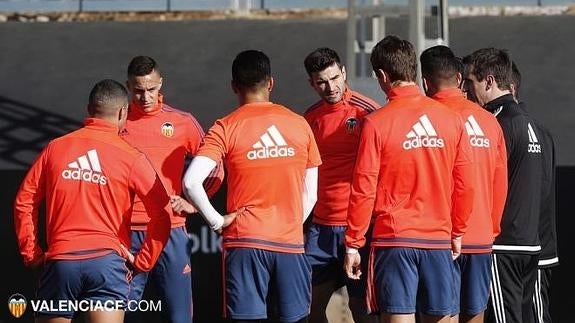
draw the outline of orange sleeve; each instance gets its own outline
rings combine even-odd
[[[306,129],[309,138],[308,157],[307,168],[317,167],[318,166],[322,163],[318,147],[316,142],[315,137],[311,129],[307,123],[305,123]]]
[[[150,217],[150,221],[147,226],[146,236],[141,248],[135,258],[134,265],[139,271],[146,272],[152,269],[162,251],[166,244],[169,237],[171,225],[169,210],[170,206],[168,194],[160,179],[155,171],[143,154],[135,163],[131,173],[132,185],[138,195],[142,201]]]
[[[354,248],[361,248],[365,243],[365,237],[371,218],[373,212],[378,182],[378,176],[380,168],[380,150],[382,146],[380,136],[377,130],[367,117],[364,121],[359,143],[357,157],[353,175],[347,219],[347,227],[345,239],[346,246]]]
[[[190,126],[188,130],[189,132],[187,136],[188,139],[187,146],[188,153],[192,155],[196,155],[200,146],[201,146],[205,133],[201,126],[193,116],[189,115],[188,116],[190,120],[189,124]]]
[[[198,152],[198,154],[209,158],[219,163],[227,153],[227,139],[225,135],[225,126],[223,120],[217,120],[213,126],[209,130],[207,134],[204,138],[204,141]]]
[[[45,173],[46,151],[45,149],[34,163],[24,179],[17,193],[14,205],[14,222],[20,253],[23,258],[24,264],[27,266],[37,263],[44,256],[38,240],[38,225],[39,207],[44,198],[45,190]]]
[[[466,140],[466,135],[463,127],[464,123],[462,119],[458,126],[460,129],[460,138],[457,148],[455,162],[452,174],[453,179],[452,208],[452,212],[451,216],[452,222],[452,237],[458,237],[463,235],[467,229],[467,223],[473,208],[473,201],[474,171],[472,163],[472,149],[468,140]]]
[[[493,205],[492,212],[493,230],[494,238],[498,236],[501,231],[500,224],[502,217],[507,195],[508,185],[507,162],[507,155],[505,142],[502,130],[499,130],[499,136],[497,144],[497,152],[498,154],[496,162],[493,183]]]

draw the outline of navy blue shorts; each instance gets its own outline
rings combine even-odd
[[[312,223],[307,231],[305,245],[306,255],[312,267],[312,285],[318,285],[330,281],[335,281],[339,287],[346,286],[349,297],[365,298],[367,285],[366,281],[368,264],[369,250],[369,242],[371,239],[371,230],[366,233],[367,242],[365,247],[359,250],[362,259],[361,268],[363,274],[359,280],[349,279],[345,273],[343,267],[343,262],[345,255],[345,247],[344,243],[346,226],[331,226]]]
[[[311,299],[311,267],[304,254],[283,253],[249,248],[228,248],[223,251],[225,268],[224,273],[224,286],[225,292],[224,299],[225,317],[237,320],[255,320],[267,318],[268,309],[266,301],[271,294],[274,298],[276,307],[274,309],[282,322],[295,322],[309,315]]]
[[[78,304],[81,310],[90,310],[89,303],[93,306],[103,305],[110,309],[125,309],[127,305],[129,289],[129,281],[131,274],[126,265],[126,260],[115,252],[112,252],[103,256],[89,259],[75,260],[53,260],[46,263],[41,274],[37,296],[38,300],[52,301],[55,305],[60,302],[72,304]],[[57,307],[50,309],[41,309],[35,314],[72,318],[75,312],[71,306]]]
[[[160,256],[156,264],[149,273],[138,273],[131,282],[129,299],[138,301],[142,298],[148,278],[151,276],[151,280],[155,287],[155,290],[161,302],[163,315],[169,318],[170,322],[179,323],[188,323],[192,322],[193,313],[192,294],[191,263],[191,255],[190,238],[184,226],[171,229],[169,239]],[[140,249],[145,237],[145,231],[131,231],[131,252],[135,254]],[[139,322],[141,313],[127,311],[125,322]]]
[[[368,299],[371,312],[381,312],[397,314],[411,314],[417,311],[427,315],[440,316],[452,314],[455,297],[454,267],[451,250],[440,250],[392,247],[393,248],[383,248],[377,247],[372,249],[372,254],[368,276],[369,294]]]
[[[456,307],[453,314],[462,313],[472,316],[482,313],[487,307],[490,289],[491,273],[491,253],[484,254],[461,254],[454,263],[455,267],[454,274],[457,289],[456,290]]]

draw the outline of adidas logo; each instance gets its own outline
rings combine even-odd
[[[530,123],[528,123],[528,131],[529,141],[528,152],[531,153],[541,153],[541,146],[538,142],[538,139]]]
[[[468,135],[470,138],[470,142],[471,146],[476,147],[480,147],[489,148],[490,144],[489,139],[484,137],[484,133],[475,118],[471,114],[465,123],[465,127]]]
[[[286,142],[283,137],[278,130],[274,124],[266,130],[266,132],[260,138],[260,140],[253,145],[254,150],[250,150],[247,154],[247,158],[251,160],[272,158],[287,157],[291,157],[295,155],[295,149],[291,147],[288,147]]]
[[[444,148],[444,140],[438,137],[437,133],[434,128],[429,119],[426,115],[422,115],[417,123],[413,125],[412,130],[408,132],[406,136],[408,139],[403,142],[403,148],[407,150],[424,147],[433,148]]]
[[[82,155],[75,161],[68,164],[68,168],[62,172],[62,178],[69,180],[79,180],[102,185],[107,185],[107,178],[103,175],[97,152],[95,149],[88,151],[86,155]]]

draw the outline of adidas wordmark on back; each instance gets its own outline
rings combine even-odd
[[[403,148],[407,150],[424,147],[433,148],[444,148],[444,143],[443,139],[439,137],[429,118],[425,115],[420,116],[418,121],[412,126],[412,130],[411,130],[405,135],[408,139],[403,142]]]
[[[293,147],[289,147],[287,143],[275,125],[271,125],[266,131],[252,147],[255,150],[250,150],[247,154],[247,158],[250,160],[285,157],[290,157],[295,156],[295,150]]]
[[[470,138],[470,145],[474,147],[479,147],[488,148],[490,147],[490,143],[488,138],[486,138],[484,133],[480,126],[476,120],[473,115],[469,115],[465,123],[465,127],[468,135]]]
[[[65,169],[62,173],[62,178],[69,180],[78,180],[103,185],[107,185],[107,178],[102,173],[102,169],[96,149],[92,149],[85,154],[79,157],[74,161],[68,164],[68,169]]]

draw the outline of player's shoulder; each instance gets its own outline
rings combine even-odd
[[[140,157],[144,154],[135,147],[130,144],[116,133],[94,133],[84,129],[80,129],[55,139],[50,142],[47,147],[50,147],[51,153],[57,155],[61,152],[70,152],[70,148],[80,153],[89,150],[94,150],[103,155],[113,156],[114,159],[130,162]],[[122,131],[126,131],[124,128]]]
[[[178,124],[183,125],[192,131],[199,131],[203,136],[203,129],[198,120],[194,117],[192,113],[173,107],[164,103],[162,106],[162,110],[163,114],[169,116],[168,119],[172,120]]]
[[[434,99],[427,96],[422,96],[419,105],[419,110],[415,109],[415,114],[421,113],[428,114],[432,114],[442,116],[442,118],[461,118],[461,113],[455,109],[452,108],[448,103],[439,101]]]
[[[364,110],[368,112],[372,112],[380,108],[382,106],[376,102],[376,101],[365,95],[359,92],[349,89],[350,94],[348,100],[350,104],[354,105],[356,107]]]
[[[284,105],[280,104],[274,103],[274,107],[279,115],[281,115],[286,118],[296,120],[300,122],[304,122],[307,124],[305,117],[297,113],[292,109]]]
[[[326,103],[322,100],[319,100],[310,106],[305,110],[303,115],[304,115],[305,118],[311,117],[321,109],[325,104]]]
[[[169,114],[174,117],[177,117],[185,119],[191,119],[196,120],[196,119],[192,114],[192,113],[174,107],[167,104],[163,103],[161,108],[163,113]]]

